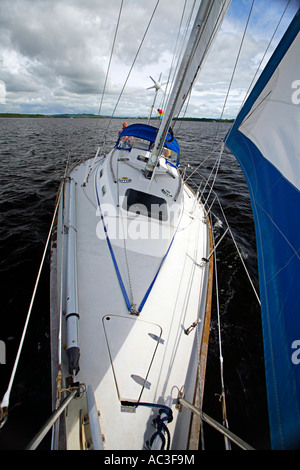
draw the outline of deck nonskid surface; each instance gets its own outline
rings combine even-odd
[[[100,415],[101,430],[104,435],[106,449],[143,449],[144,441],[153,435],[152,418],[155,414],[150,408],[138,407],[135,413],[121,412],[121,400],[128,400],[155,403],[164,403],[170,395],[175,401],[179,391],[184,385],[189,399],[193,401],[197,362],[196,328],[188,337],[184,332],[197,318],[199,307],[204,270],[201,266],[201,258],[207,255],[207,228],[199,205],[191,215],[194,202],[191,192],[185,188],[183,212],[174,240],[140,315],[135,317],[128,312],[106,239],[97,235],[101,221],[97,210],[92,177],[86,186],[82,187],[85,171],[85,164],[76,168],[71,175],[76,181],[77,239],[77,254],[80,324],[80,371],[77,378],[80,382],[92,385]],[[122,244],[111,242],[125,287],[139,302],[145,294],[162,260],[162,256],[143,253],[143,246],[137,253],[134,249],[135,244],[126,240],[126,256]],[[72,436],[69,440],[69,447],[79,445],[77,428],[81,404],[79,399],[69,406],[68,428]],[[189,420],[189,412],[183,411],[180,415],[180,420]],[[176,447],[176,432],[179,438],[181,431],[178,425],[172,441]],[[168,426],[170,431],[176,429],[176,419]],[[201,336],[201,322],[197,330]],[[174,417],[178,413],[173,406]],[[142,386],[145,378],[147,387]]]

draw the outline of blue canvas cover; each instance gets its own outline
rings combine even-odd
[[[226,144],[237,159],[244,173],[249,189],[255,224],[258,260],[265,362],[271,441],[272,449],[285,449],[300,448],[300,191],[300,62],[299,58],[300,44],[300,8],[294,19],[257,82],[228,135]]]
[[[136,123],[138,124],[133,124],[127,127],[122,131],[116,144],[117,147],[122,136],[123,137],[129,136],[136,137],[149,141],[150,144],[154,144],[158,130],[157,128],[152,126],[140,123]],[[180,149],[179,145],[177,141],[170,131],[169,131],[165,141],[164,146],[170,150],[176,152],[180,156]]]

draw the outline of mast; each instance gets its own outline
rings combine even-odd
[[[156,166],[158,159],[161,154],[173,117],[178,115],[187,97],[190,92],[201,66],[205,58],[215,36],[223,20],[229,6],[231,0],[202,0],[196,16],[192,31],[185,50],[171,93],[154,145],[151,156],[148,161],[145,171],[145,177],[150,179]]]

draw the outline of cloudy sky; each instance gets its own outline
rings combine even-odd
[[[58,113],[98,113],[104,83],[120,7],[122,0],[0,0],[0,112],[53,114]],[[184,0],[160,0],[154,17],[115,114],[119,116],[148,116],[154,94],[153,90],[145,90],[152,85],[149,75],[157,79],[162,72],[162,83],[167,79],[172,58]],[[219,118],[220,116],[239,45],[253,0],[232,0],[228,13],[210,54],[197,80],[187,113],[190,116]],[[235,117],[253,76],[283,12],[288,4],[285,14],[267,54],[268,59],[282,36],[299,5],[299,0],[255,0],[251,19],[225,111],[224,117]],[[119,29],[106,90],[100,114],[110,115],[114,108],[154,8],[158,0],[124,0]],[[188,7],[194,0],[187,0]]]

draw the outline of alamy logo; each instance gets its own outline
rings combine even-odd
[[[0,340],[0,364],[6,364],[6,346],[4,342],[5,341]]]
[[[300,104],[300,80],[293,80],[291,88],[296,90],[292,93],[292,95],[291,100],[292,98],[292,103],[296,105]]]
[[[300,364],[300,340],[296,340],[292,342],[291,348],[295,350],[292,355],[291,357],[292,363],[296,365]]]
[[[166,201],[162,199],[163,202],[154,204],[146,203],[135,201],[131,205],[131,201],[125,196],[121,205],[121,210],[126,210],[127,216],[122,216],[119,211],[119,208],[107,203],[101,204],[101,211],[98,206],[96,212],[96,216],[101,218],[96,227],[96,234],[99,239],[104,240],[108,235],[110,240],[128,239],[133,240],[169,240],[173,233],[174,228],[173,224],[167,223],[169,219],[173,221],[175,217],[179,215],[178,205],[175,204],[168,207]]]

